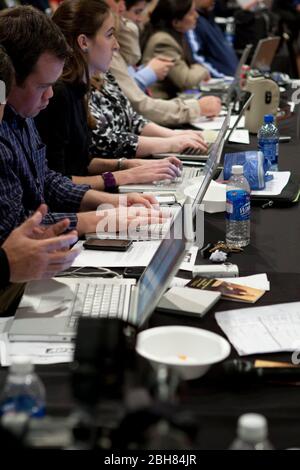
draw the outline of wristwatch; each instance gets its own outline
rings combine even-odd
[[[124,157],[118,159],[117,170],[118,171],[125,169],[125,161],[128,159]]]
[[[103,179],[104,183],[104,188],[106,192],[114,193],[118,191],[118,187],[116,183],[115,177],[114,177],[113,173],[109,172],[106,172],[101,175]]]

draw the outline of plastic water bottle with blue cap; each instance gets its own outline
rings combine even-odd
[[[279,144],[279,132],[277,127],[274,122],[274,116],[269,114],[264,116],[264,122],[263,126],[259,130],[257,135],[258,141],[258,147],[263,153],[265,161],[266,168],[271,171],[278,171]]]
[[[34,367],[29,358],[25,356],[19,356],[14,358],[9,370],[7,378],[2,392],[0,396],[0,415],[3,415],[11,413],[25,413],[30,417],[34,417],[36,418],[45,416],[45,389],[43,384],[35,372]]]
[[[232,177],[228,180],[226,190],[226,242],[229,247],[234,248],[246,247],[250,242],[250,189],[248,181],[244,176],[244,170],[242,165],[232,165]]]

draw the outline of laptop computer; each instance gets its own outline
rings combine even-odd
[[[86,239],[104,238],[113,239],[119,238],[124,239],[139,240],[143,241],[148,240],[154,240],[161,239],[167,231],[173,219],[181,209],[181,205],[175,202],[173,205],[167,207],[168,214],[172,217],[162,224],[150,224],[137,228],[130,233],[110,233],[106,232],[88,233],[85,235]],[[200,183],[199,191],[193,204],[197,205],[200,204],[220,162],[225,141],[224,136],[225,136],[229,126],[231,114],[231,108],[230,108],[219,133],[213,149],[200,175],[204,177]],[[185,217],[185,223],[189,225],[190,232],[192,232],[192,225],[193,217],[195,216],[194,205],[192,207],[192,211],[189,213],[190,203],[186,198],[184,205],[184,209],[188,211]],[[147,188],[151,188],[153,187],[147,184]]]
[[[180,159],[183,163],[188,162],[191,166],[194,162],[201,163],[202,161],[204,167],[204,162],[208,159],[209,155],[212,150],[215,141],[208,147],[208,154],[204,155],[202,150],[190,148],[191,149],[186,149],[180,153],[161,153],[152,155],[155,158],[163,158],[171,156],[175,156]],[[239,102],[243,103],[240,109],[235,121],[230,130],[230,133],[225,137],[226,141],[229,140],[232,134],[236,129],[238,127],[239,123],[250,103],[252,98],[251,93],[243,91],[239,98]],[[194,171],[190,169],[183,169],[183,173],[182,177],[186,180],[192,177],[201,175],[201,168],[199,172],[194,168],[195,175],[191,174]],[[128,192],[123,189],[125,187],[121,185],[121,192]],[[194,127],[198,127],[196,123],[193,123]],[[217,138],[218,132],[215,131],[216,139]],[[199,124],[199,128],[202,126]],[[204,137],[206,132],[204,131]],[[207,131],[211,133],[213,131]],[[226,117],[228,114],[227,110]]]
[[[118,190],[122,193],[135,192],[157,192],[161,193],[166,192],[175,192],[179,190],[183,190],[184,188],[189,182],[191,178],[200,176],[205,174],[207,167],[204,163],[202,167],[183,168],[183,173],[181,177],[173,180],[164,181],[150,184],[135,184],[120,186]],[[218,134],[217,138],[212,147],[210,154],[207,158],[207,161],[212,161],[217,160],[220,162],[222,152],[221,143],[225,138],[230,121],[231,113],[231,107],[230,107],[226,116],[224,119],[222,127]]]
[[[251,69],[257,69],[262,72],[269,72],[275,55],[278,48],[281,38],[279,37],[271,37],[269,38],[263,39],[259,41],[256,48],[250,65]]]
[[[137,284],[134,279],[72,278],[60,278],[42,281],[31,282],[27,285],[22,299],[8,333],[9,341],[42,341],[69,342],[75,339],[78,320],[80,316],[109,318],[120,318],[137,327],[142,326],[152,313],[180,266],[186,252],[190,247],[190,235],[183,231],[185,212],[182,208],[173,220],[168,232],[162,240],[156,252]]]

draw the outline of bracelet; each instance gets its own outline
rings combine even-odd
[[[105,191],[110,193],[114,193],[118,191],[118,187],[116,183],[115,177],[114,177],[113,173],[109,172],[106,172],[101,175],[103,179],[104,183],[104,187]]]
[[[125,169],[125,160],[126,162],[127,158],[123,157],[119,159],[118,158],[117,171],[119,171]]]

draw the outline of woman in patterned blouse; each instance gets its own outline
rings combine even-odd
[[[79,81],[85,81],[88,94],[90,78],[108,70],[114,51],[118,49],[118,45],[114,35],[114,24],[113,17],[105,2],[98,0],[75,0],[62,2],[52,19],[61,29],[73,51],[72,58],[65,67],[63,79],[70,84],[70,76],[76,77],[73,81],[73,85]],[[146,121],[139,117],[131,115],[132,123],[134,120],[135,126],[134,130],[129,122],[124,130],[133,135],[125,141],[132,141],[138,139],[136,146],[136,152],[127,151],[125,155],[142,156],[160,152],[179,152],[186,147],[201,148],[205,150],[206,146],[200,133],[189,131],[174,131]],[[161,161],[147,161],[140,159],[122,161],[123,169],[131,168],[128,172],[122,171],[113,172],[117,185],[133,183],[144,183],[162,179],[171,179],[178,176],[180,163],[175,157]],[[91,127],[93,128],[92,146],[88,155],[100,155],[106,157],[106,160],[94,157],[90,161],[88,168],[90,174],[99,174],[103,165],[113,171],[109,165],[110,161],[112,166],[111,156],[124,156],[124,152],[115,153],[112,143],[117,137],[117,146],[121,146],[125,142],[124,134],[111,139],[106,154],[102,145],[95,147],[94,135],[96,135],[99,143],[99,129],[105,132],[105,127],[111,124],[111,117],[101,119],[92,111]],[[142,136],[133,137],[140,129]],[[127,112],[124,121],[130,120]],[[102,95],[102,87],[98,91]],[[123,114],[125,112],[122,105]]]

